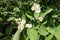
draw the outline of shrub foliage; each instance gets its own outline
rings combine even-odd
[[[0,0],[0,40],[60,40],[60,0]]]

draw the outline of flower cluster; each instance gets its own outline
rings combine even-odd
[[[21,20],[18,26],[18,30],[19,29],[23,30],[24,29],[24,25],[26,22],[26,20]]]
[[[35,11],[35,13],[40,13],[41,12],[41,8],[39,4],[38,3],[34,3],[32,7],[31,8],[32,11]]]
[[[23,27],[30,28],[32,27],[32,24],[28,24],[30,23],[26,24],[26,20],[24,20],[20,18],[18,19],[16,19],[18,24],[18,29],[23,30],[25,28]]]

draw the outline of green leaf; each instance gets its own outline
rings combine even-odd
[[[49,32],[54,35],[56,35],[54,36],[58,39],[56,40],[60,40],[60,26],[59,24],[56,28],[55,26],[55,29],[49,27],[47,28],[48,32]]]
[[[60,26],[59,24],[55,30],[55,37],[58,39],[56,40],[60,40]]]
[[[55,33],[55,29],[50,27],[46,27],[46,30],[52,34],[54,35]]]
[[[13,27],[11,26],[9,26],[6,30],[6,34],[9,35],[13,32],[12,31]]]
[[[39,36],[36,30],[32,28],[33,29],[27,29],[28,38],[31,40],[39,40]]]
[[[1,39],[3,40],[11,40],[11,37],[5,37],[3,38]]]
[[[25,15],[31,20],[34,20],[33,16],[32,16],[28,14]]]
[[[34,17],[36,20],[39,16],[39,13],[34,13]]]
[[[44,17],[43,18],[49,13],[54,10],[52,8],[48,8],[45,12],[40,14],[40,17]]]
[[[20,9],[17,7],[16,7],[12,10],[15,12],[20,12]]]
[[[16,25],[15,23],[11,23],[9,27],[5,28],[7,29],[5,30],[7,35],[10,35],[11,34],[13,29]]]
[[[57,15],[52,15],[52,18],[57,18],[59,16]]]
[[[16,18],[14,17],[10,17],[6,20],[9,21],[14,20]]]
[[[39,30],[38,28],[39,31],[38,32],[42,35],[46,36],[48,33],[45,28],[45,26],[40,26]]]
[[[24,40],[28,40],[29,38],[28,37]]]
[[[2,36],[3,35],[0,31],[0,36]]]
[[[44,39],[46,40],[50,40],[54,37],[53,36],[51,33],[49,36]]]
[[[47,21],[45,21],[40,25],[43,25],[47,23]]]
[[[12,38],[12,40],[19,40],[20,39],[20,35],[21,31],[20,29],[18,30],[17,31]]]
[[[22,19],[25,20],[26,20],[26,18],[25,14],[22,14]]]

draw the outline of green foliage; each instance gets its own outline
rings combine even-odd
[[[0,36],[2,36],[3,35],[0,31]]]
[[[34,29],[27,29],[28,38],[31,40],[39,40],[39,36],[36,30]]]
[[[39,30],[38,28],[40,34],[46,36],[48,33],[45,28],[45,26],[40,26]]]
[[[21,31],[22,30],[17,30],[17,31],[11,40],[19,40],[20,35]]]
[[[59,24],[55,30],[55,35],[57,39],[58,40],[60,40],[60,34],[59,36],[60,32],[59,30],[60,26]]]
[[[60,0],[0,0],[0,40],[60,40]],[[26,24],[31,24],[33,25],[28,25],[26,28]],[[39,10],[41,10],[40,14],[39,12],[38,14]],[[18,25],[20,28],[21,29],[18,29]],[[24,23],[24,21],[25,19],[26,23]],[[36,4],[39,4],[39,5],[37,5],[37,8],[36,5]],[[23,19],[23,22],[20,21],[22,21]],[[37,3],[35,4],[33,3]],[[34,7],[33,5],[34,5],[35,5]],[[32,5],[33,7],[32,9]],[[21,26],[19,26],[20,24]],[[40,9],[39,7],[40,6]],[[38,13],[35,13],[36,12]],[[21,20],[20,19],[21,17]]]

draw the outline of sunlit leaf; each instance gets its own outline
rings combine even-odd
[[[25,15],[31,20],[34,20],[33,16],[32,16],[28,14]]]
[[[26,18],[25,14],[22,14],[22,19],[25,20],[26,20]]]
[[[46,40],[51,40],[53,37],[52,33],[50,36],[49,34],[49,36],[44,39]]]
[[[20,35],[21,31],[20,29],[18,30],[17,31],[12,38],[12,40],[19,40],[20,39]]]
[[[39,16],[39,14],[38,13],[34,13],[34,17],[36,20]]]
[[[53,9],[52,8],[48,8],[45,12],[40,14],[40,17],[44,17],[49,13],[53,11]]]
[[[58,40],[60,40],[60,26],[59,24],[55,30],[55,35],[57,39]]]
[[[39,36],[36,30],[32,28],[33,29],[27,29],[28,38],[31,40],[39,40]]]
[[[39,31],[40,34],[46,36],[48,33],[45,28],[45,26],[40,26]]]

